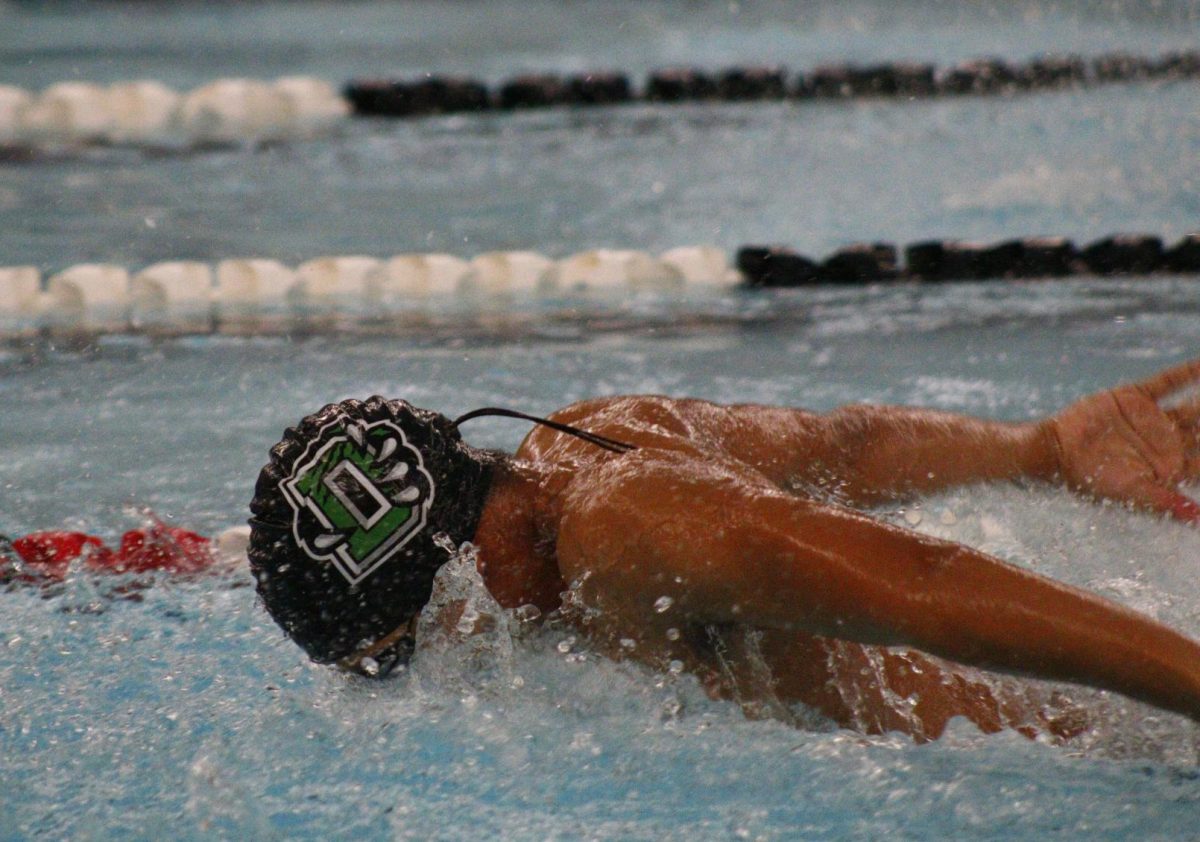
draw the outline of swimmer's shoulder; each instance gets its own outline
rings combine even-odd
[[[668,422],[673,419],[689,421],[725,412],[728,407],[705,400],[690,398],[677,398],[654,394],[632,394],[588,399],[569,404],[549,415],[554,420],[564,423],[581,424],[588,421],[603,423],[613,420],[636,421],[655,423]]]
[[[698,399],[642,394],[592,399],[572,404],[553,414],[552,419],[644,448],[710,458],[726,457],[762,472],[770,480],[785,487],[793,488],[795,477],[824,462],[829,451],[828,426],[822,415],[797,408],[756,404],[724,404]],[[548,431],[536,430],[530,438],[548,437]],[[551,446],[542,445],[538,450],[549,453]]]

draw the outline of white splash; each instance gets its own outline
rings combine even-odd
[[[422,686],[431,685],[445,692],[457,692],[464,696],[512,685],[514,644],[507,614],[487,590],[477,569],[478,549],[467,542],[455,549],[448,541],[440,543],[451,551],[451,558],[438,572],[434,580],[432,596],[420,615],[417,630],[417,647],[411,667],[414,677]]]

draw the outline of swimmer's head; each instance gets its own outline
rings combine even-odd
[[[366,401],[350,400],[325,407],[286,431],[259,476],[252,505],[249,557],[260,598],[276,622],[316,661],[355,667],[365,662],[369,674],[386,672],[412,655],[414,619],[430,597],[435,573],[450,557],[449,549],[473,538],[500,454],[469,447],[448,418],[401,401],[374,397]]]

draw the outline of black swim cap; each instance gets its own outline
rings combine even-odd
[[[375,397],[329,405],[287,430],[258,477],[252,508],[249,560],[259,595],[272,617],[316,662],[333,663],[354,654],[394,632],[421,610],[430,597],[434,575],[450,556],[440,542],[456,546],[473,538],[500,454],[469,447],[447,417],[400,401]]]

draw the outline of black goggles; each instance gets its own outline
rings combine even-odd
[[[392,632],[373,644],[336,662],[340,669],[366,677],[377,679],[385,678],[398,668],[406,667],[414,654],[416,646],[416,628],[419,612]]]

